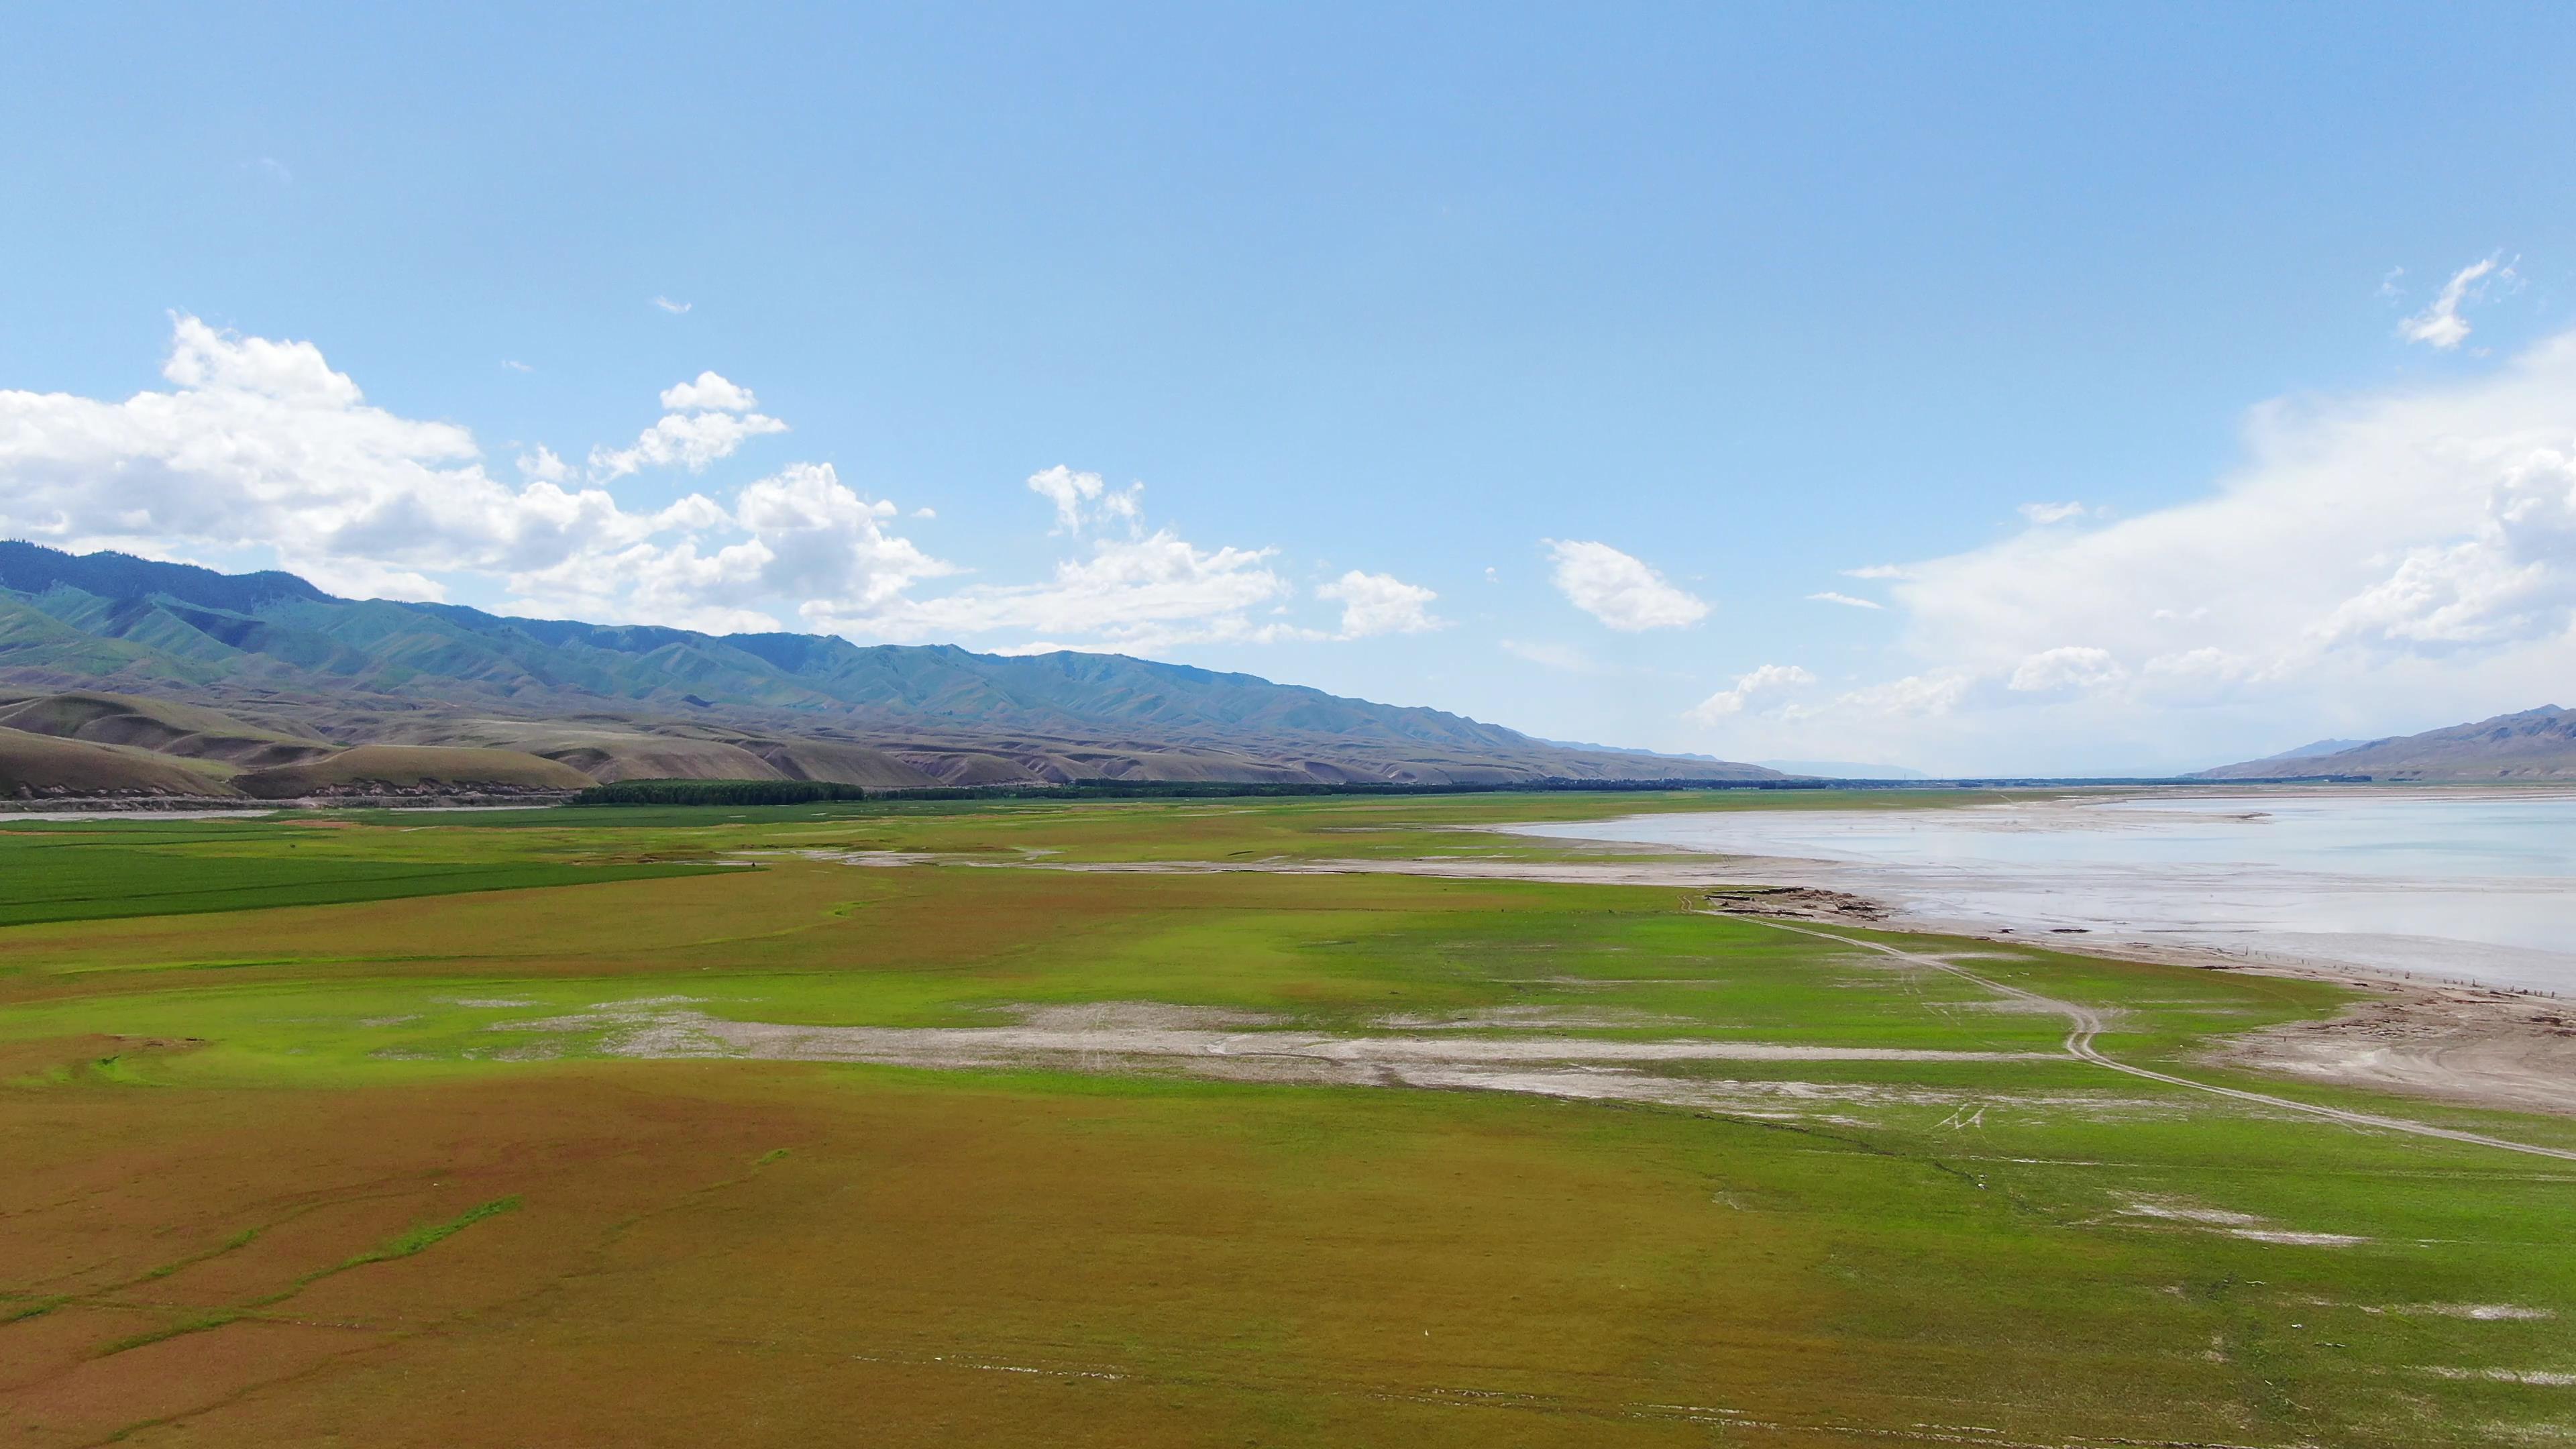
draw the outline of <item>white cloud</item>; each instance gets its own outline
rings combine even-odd
[[[1431,589],[1402,582],[1390,575],[1351,571],[1315,590],[1318,597],[1344,604],[1340,638],[1355,639],[1393,633],[1416,633],[1444,628],[1448,622],[1433,615],[1428,608],[1439,596]]]
[[[782,617],[868,639],[911,640],[999,635],[1006,644],[1053,636],[1145,652],[1193,643],[1345,639],[1438,627],[1432,591],[1387,575],[1350,571],[1320,592],[1343,607],[1339,633],[1308,627],[1286,613],[1296,598],[1269,548],[1201,547],[1168,528],[1140,531],[1140,487],[1111,492],[1092,475],[1052,469],[1029,482],[1080,527],[1116,519],[1128,529],[1091,540],[1037,583],[979,583],[924,598],[923,589],[963,571],[898,534],[898,506],[846,486],[828,463],[795,462],[720,499],[693,492],[652,512],[632,508],[544,444],[516,451],[516,485],[494,479],[472,434],[456,424],[411,420],[376,407],[310,343],[238,337],[179,316],[164,373],[172,386],[120,401],[0,390],[0,536],[199,560],[267,556],[335,591],[433,600],[467,579],[504,592],[515,609],[610,622],[656,622],[717,631],[778,629]],[[665,393],[671,411],[631,449],[593,450],[593,467],[611,478],[655,462],[697,467],[782,424],[757,414],[751,393],[710,372]]]
[[[1956,708],[1967,694],[1971,681],[1965,676],[1953,674],[1927,674],[1909,676],[1844,693],[1835,700],[1838,705],[1870,714],[1895,717],[1946,715]]]
[[[785,422],[757,413],[699,411],[668,413],[641,433],[633,446],[621,450],[595,446],[588,459],[593,474],[604,479],[623,477],[649,467],[678,465],[699,473],[713,462],[730,455],[753,437],[788,431]],[[666,398],[693,385],[685,384],[664,394]]]
[[[300,575],[326,592],[348,598],[396,600],[410,602],[443,602],[446,598],[446,587],[418,571],[384,566],[366,559],[331,557],[308,560],[298,570]]]
[[[2049,526],[2083,517],[2090,511],[2087,506],[2079,502],[2037,502],[2021,504],[2018,510],[2025,519],[2035,526]]]
[[[801,610],[809,624],[837,632],[896,641],[1007,631],[1054,636],[1094,636],[1124,647],[1147,649],[1214,640],[1261,642],[1293,637],[1321,637],[1316,631],[1251,623],[1245,611],[1290,596],[1291,587],[1268,566],[1275,550],[1223,547],[1204,551],[1165,529],[1141,538],[1097,540],[1088,558],[1062,561],[1047,582],[1025,585],[976,585],[939,598],[887,600],[872,608],[848,609],[820,600]]]
[[[660,393],[660,404],[668,412],[712,411],[749,413],[758,409],[757,399],[751,391],[734,383],[711,370],[706,370],[693,380],[676,384]]]
[[[689,535],[675,545],[639,542],[619,550],[582,554],[550,569],[521,573],[510,580],[515,597],[587,618],[643,618],[721,632],[777,629],[777,620],[760,606],[767,600],[796,599],[807,613],[858,614],[887,607],[918,581],[950,575],[958,570],[883,527],[898,511],[891,502],[865,499],[841,483],[830,464],[799,463],[744,487],[729,511],[696,494],[656,516],[664,531]],[[707,549],[700,536],[720,530],[747,532],[748,539]]]
[[[530,365],[515,359],[503,359],[499,365],[505,370],[524,374],[531,373],[535,370]]]
[[[1133,527],[1141,514],[1142,483],[1135,483],[1123,490],[1107,490],[1098,473],[1078,472],[1060,464],[1028,477],[1027,488],[1050,500],[1058,516],[1057,532],[1077,532],[1087,523],[1095,524],[1108,517],[1120,518]]]
[[[665,296],[657,295],[650,299],[650,305],[673,315],[685,314],[692,309],[693,303],[675,301]]]
[[[290,168],[277,158],[269,156],[260,156],[251,163],[252,167],[268,179],[280,185],[291,185],[295,179],[294,174]]]
[[[316,346],[224,334],[193,317],[180,316],[163,373],[175,387],[109,403],[65,394],[0,391],[0,532],[66,545],[273,550],[284,566],[341,579],[390,579],[413,597],[436,591],[428,576],[444,570],[544,567],[601,542],[631,542],[653,527],[598,489],[568,490],[559,477],[534,476],[516,490],[488,476],[470,432],[453,424],[406,419],[367,404],[354,381],[330,368]]]
[[[1685,626],[1704,618],[1711,610],[1704,601],[1668,583],[1660,573],[1642,561],[1602,542],[1543,540],[1554,561],[1553,582],[1571,603],[1613,629],[1630,632]]]
[[[1842,570],[1843,574],[1848,577],[1871,580],[1904,579],[1912,576],[1904,566],[1889,564],[1880,564]]]
[[[2191,501],[2078,529],[2034,528],[1968,553],[1905,565],[1889,596],[1903,618],[1901,679],[1850,691],[1801,727],[1804,747],[1838,753],[1899,748],[1971,773],[2210,765],[2316,736],[2394,734],[2563,700],[2576,662],[2576,332],[2544,342],[2478,378],[2254,409],[2243,463]]]
[[[539,445],[529,452],[521,454],[516,461],[522,475],[530,479],[554,483],[565,482],[571,475],[571,467],[549,448]]]
[[[1879,602],[1834,591],[1824,591],[1804,596],[1810,601],[1826,602],[1843,606],[1869,610],[1880,610],[1885,607]]]
[[[2097,690],[2119,682],[2127,673],[2107,650],[2088,646],[2061,646],[2027,655],[2014,669],[2007,687],[2018,692],[2045,692],[2064,689]]]
[[[1801,666],[1766,664],[1738,677],[1729,689],[1714,693],[1687,712],[1687,717],[1703,724],[1714,723],[1722,718],[1742,712],[1757,696],[1814,684],[1817,678]]]
[[[2460,315],[2461,306],[2483,294],[2489,274],[2498,274],[2500,281],[2514,275],[2509,267],[2500,269],[2498,258],[2490,257],[2455,272],[2426,309],[2401,321],[2397,332],[2405,341],[2425,343],[2439,350],[2454,350],[2471,335],[2472,328]]]

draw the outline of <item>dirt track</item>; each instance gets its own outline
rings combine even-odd
[[[2105,1027],[2100,1014],[2080,1004],[2050,998],[1986,978],[1942,958],[1783,921],[1765,920],[1763,924],[1884,954],[1965,979],[1998,994],[2049,1007],[2066,1015],[2072,1025],[2063,1047],[2067,1053],[2082,1060],[2127,1075],[2277,1109],[2319,1117],[2352,1126],[2441,1139],[2575,1162],[2576,1151],[2525,1143],[2373,1114],[2355,1112],[2196,1081],[2118,1061],[2099,1052],[2092,1043]]]

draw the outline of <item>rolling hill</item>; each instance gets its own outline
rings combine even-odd
[[[247,769],[289,764],[329,752],[335,747],[323,740],[257,725],[214,710],[148,698],[84,691],[76,691],[0,704],[0,727],[97,743],[129,746],[164,754],[224,762]]]
[[[227,781],[234,771],[219,765],[210,767],[133,747],[101,744],[0,727],[0,802],[59,796],[100,797],[170,796],[189,797],[229,797],[238,793]]]
[[[984,655],[951,646],[860,646],[838,638],[772,633],[716,636],[679,629],[506,617],[460,606],[335,598],[291,573],[229,574],[108,553],[77,555],[26,542],[0,542],[0,682],[46,697],[0,704],[26,722],[1,726],[261,769],[292,766],[356,743],[510,750],[554,761],[600,781],[651,777],[809,779],[882,786],[1027,783],[1085,778],[1489,784],[1542,779],[1777,779],[1761,767],[1555,744],[1440,710],[1382,705],[1255,677],[1103,654]]]
[[[2357,743],[2338,741],[2321,742],[2345,748],[2320,750],[2316,746],[2206,771],[2192,777],[2218,780],[2296,776],[2361,775],[2377,780],[2443,782],[2576,780],[2576,711],[2548,706],[2413,735]]]
[[[340,794],[373,795],[430,789],[487,792],[555,792],[579,790],[593,781],[568,765],[520,751],[485,748],[387,745],[363,745],[313,760],[245,773],[232,782],[241,793],[259,799],[290,799]]]

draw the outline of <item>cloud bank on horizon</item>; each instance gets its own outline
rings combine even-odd
[[[2343,734],[2454,699],[2459,717],[2550,702],[2576,671],[2576,339],[2571,331],[2464,379],[2254,408],[2242,464],[2183,503],[2118,517],[2075,500],[2028,503],[2018,532],[1967,553],[1846,568],[1862,590],[1798,595],[1887,621],[1886,666],[1857,672],[1789,658],[1714,680],[1704,666],[1713,628],[1759,641],[1764,606],[1718,608],[1641,556],[1602,539],[1534,539],[1548,586],[1601,640],[1654,639],[1695,690],[1672,704],[1673,737],[1642,742],[1749,757],[1828,754],[1981,769],[2099,768],[2228,750],[2252,728]],[[621,498],[620,485],[646,475],[688,479],[793,434],[746,386],[710,370],[661,390],[658,416],[627,440],[568,451],[528,447],[503,479],[466,426],[407,418],[378,407],[312,343],[237,336],[178,315],[162,373],[170,387],[118,400],[0,390],[0,534],[235,567],[274,563],[341,593],[430,600],[477,588],[524,612],[731,632],[796,627],[872,642],[949,641],[1008,651],[1077,646],[1138,652],[1427,636],[1457,629],[1434,588],[1389,572],[1292,563],[1273,545],[1200,544],[1148,516],[1144,487],[1057,464],[1008,489],[1061,554],[1041,577],[993,582],[909,536],[901,508],[848,486],[828,461],[782,461],[733,488],[694,489],[651,509]],[[2470,335],[2460,309],[2513,271],[2495,258],[2459,271],[2400,334],[2446,352]],[[1550,670],[1606,673],[1580,646],[1496,638],[1489,645]]]
[[[578,466],[541,444],[518,456],[516,482],[495,478],[468,428],[405,418],[377,407],[312,344],[232,335],[179,315],[162,373],[173,387],[117,401],[0,390],[0,531],[78,550],[103,548],[224,565],[250,557],[301,573],[337,593],[443,601],[463,577],[498,581],[508,607],[539,614],[739,632],[798,626],[867,641],[975,640],[1003,650],[1045,648],[1048,633],[1090,646],[1151,651],[1207,641],[1346,640],[1440,629],[1434,591],[1387,574],[1350,570],[1309,592],[1340,610],[1337,627],[1281,619],[1300,595],[1269,548],[1198,547],[1168,527],[1144,528],[1141,484],[1111,490],[1097,474],[1052,466],[1026,480],[1083,547],[1037,582],[922,588],[968,572],[898,532],[898,506],[850,489],[829,462],[792,461],[720,498],[696,490],[650,511],[623,503],[609,485],[652,470],[698,474],[789,425],[761,412],[753,390],[709,370],[660,392],[661,416],[626,446],[596,445]]]
[[[2560,702],[2576,670],[2576,331],[2548,338],[2479,379],[2256,407],[2246,422],[2246,460],[2198,499],[2085,527],[2075,504],[2026,508],[2027,528],[1992,545],[1956,555],[1849,571],[1885,583],[1908,673],[1855,687],[1788,690],[1749,675],[1701,709],[1742,716],[1743,737],[1781,746],[1829,737],[1840,750],[1973,755],[1976,736],[1997,731],[2125,742],[2146,760],[2151,732],[2206,730],[2209,722],[2292,715],[2313,735],[2382,719],[2490,713]],[[2457,276],[2433,311],[2456,301]]]

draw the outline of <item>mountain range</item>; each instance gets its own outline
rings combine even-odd
[[[2321,776],[2365,776],[2375,781],[2463,782],[2576,780],[2576,711],[2545,707],[2410,735],[2363,742],[2328,740],[2273,756],[2201,772],[2193,778],[2234,779]]]
[[[170,791],[169,761],[182,760],[188,781],[287,784],[344,779],[359,764],[429,781],[468,762],[421,749],[502,751],[477,765],[529,788],[562,787],[573,770],[586,780],[642,778],[813,779],[887,787],[1050,782],[1081,778],[1497,784],[1523,780],[1766,779],[1778,772],[1729,762],[1560,745],[1440,710],[1383,705],[1240,674],[1076,651],[1005,657],[945,646],[857,645],[838,638],[776,633],[713,635],[673,628],[516,618],[453,605],[339,598],[288,572],[233,574],[107,552],[78,555],[27,542],[0,542],[0,754],[62,773],[69,743],[122,753],[141,791]],[[94,783],[117,773],[104,757],[71,771]],[[380,750],[350,764],[356,746]]]

